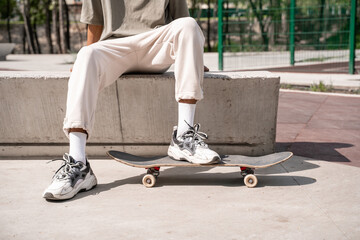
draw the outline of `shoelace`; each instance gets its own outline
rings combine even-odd
[[[63,161],[63,163],[57,171],[55,172],[54,177],[55,179],[55,177],[59,179],[65,179],[72,178],[72,176],[78,174],[80,171],[80,162],[78,162],[74,163],[70,162],[70,156],[69,156],[65,154],[61,160],[60,158],[51,160],[50,161],[46,163],[48,163],[56,161]]]
[[[198,123],[193,126],[192,126],[185,121],[189,127],[189,128],[183,135],[184,138],[191,137],[194,141],[196,145],[207,146],[207,144],[202,140],[207,139],[208,139],[208,137],[206,133],[202,132],[199,131],[200,127],[200,124]]]

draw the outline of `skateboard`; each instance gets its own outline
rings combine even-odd
[[[293,156],[293,152],[280,152],[257,157],[253,157],[238,155],[230,155],[224,156],[220,162],[215,164],[195,164],[184,161],[173,160],[168,156],[148,157],[144,157],[133,155],[119,151],[114,151],[112,150],[107,152],[108,156],[119,162],[129,166],[147,169],[147,174],[143,177],[142,182],[145,187],[149,188],[154,186],[160,173],[160,167],[236,167],[240,167],[242,177],[244,177],[244,183],[247,187],[252,188],[256,186],[258,182],[257,178],[254,174],[254,169],[261,168],[266,168],[283,162],[289,159]]]

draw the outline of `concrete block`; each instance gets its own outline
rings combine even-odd
[[[21,72],[11,73],[5,72],[0,75],[0,117],[1,121],[0,134],[0,143],[19,144],[50,144],[54,145],[67,144],[68,141],[62,130],[62,126],[66,108],[67,85],[69,74],[63,73],[41,73]],[[95,142],[120,142],[122,139],[120,127],[119,111],[116,90],[116,88],[105,88],[99,96],[98,106],[96,114],[99,118],[94,129],[94,134],[88,143]]]
[[[174,97],[174,86],[175,80],[172,71],[164,74],[135,74],[122,76],[117,82],[105,89],[100,94],[96,114],[94,133],[87,143],[87,152],[89,156],[103,156],[107,150],[116,149],[140,155],[151,155],[166,154],[173,126],[177,124],[177,104]],[[266,72],[249,72],[225,73],[205,73],[204,86],[205,98],[198,103],[195,121],[201,123],[201,130],[209,134],[208,144],[221,154],[233,154],[260,155],[270,153],[274,151],[278,99],[280,82],[278,77]],[[23,72],[0,72],[0,157],[45,157],[58,156],[67,151],[68,141],[62,131],[62,124],[65,112],[68,73]]]

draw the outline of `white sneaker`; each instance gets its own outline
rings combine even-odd
[[[207,139],[207,135],[205,133],[199,132],[200,124],[195,124],[193,127],[189,126],[189,129],[177,138],[177,127],[174,127],[174,131],[173,131],[171,143],[168,149],[168,155],[175,160],[185,160],[192,163],[197,164],[211,164],[218,163],[221,159],[219,155],[214,151],[208,148],[208,144],[204,143],[203,139]]]
[[[67,154],[65,154],[62,159],[56,159],[51,161],[59,160],[63,160],[64,164],[59,168],[53,177],[52,183],[50,185],[44,192],[43,195],[44,198],[50,200],[62,200],[69,199],[73,197],[80,191],[86,191],[91,189],[97,185],[97,180],[90,166],[89,161],[85,164],[81,162],[76,162],[72,157]]]

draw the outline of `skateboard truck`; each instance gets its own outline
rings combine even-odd
[[[254,174],[254,170],[250,168],[244,167],[240,167],[241,171],[240,175],[241,173],[241,177],[242,175],[244,177],[249,174]]]
[[[150,174],[156,176],[154,177],[158,177],[160,174],[160,167],[154,167],[152,168],[147,168],[147,174]]]

